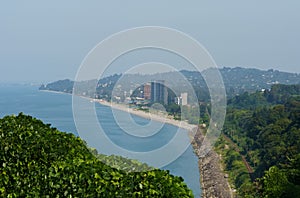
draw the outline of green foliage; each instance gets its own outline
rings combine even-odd
[[[72,93],[74,82],[68,79],[64,79],[66,80],[61,80],[51,83],[50,83],[46,85],[43,85],[38,89],[43,90],[60,91],[67,93]]]
[[[288,100],[291,96],[300,95],[300,84],[294,85],[289,85],[279,84],[275,84],[277,85],[273,85],[270,91],[266,90],[264,94],[268,102],[275,104],[282,104],[288,101]]]
[[[264,191],[265,197],[270,197],[274,198],[281,197],[284,192],[285,188],[287,188],[288,182],[287,176],[281,171],[280,171],[278,167],[274,166],[267,171],[266,172],[263,178],[262,178],[264,186]]]
[[[294,85],[275,84],[274,86],[273,84],[270,90],[261,91],[257,91],[254,93],[250,94],[247,92],[245,92],[232,98],[228,100],[228,106],[237,109],[250,109],[252,110],[257,108],[268,107],[275,104],[283,104],[289,101],[292,97],[299,96],[300,94],[300,84]]]
[[[241,155],[236,151],[221,137],[217,142],[216,145],[216,151],[220,154],[222,155],[222,160],[224,164],[225,171],[228,172],[229,178],[231,182],[238,191],[238,194],[242,197],[246,197],[247,194],[248,196],[253,188],[253,187],[250,176],[244,164],[243,163]]]
[[[179,118],[181,110],[180,106],[174,103],[169,103],[171,104],[165,105],[166,111],[167,111],[169,115],[178,116]]]
[[[257,92],[253,94],[244,94],[229,101],[230,102],[223,131],[228,136],[238,145],[241,154],[245,155],[247,160],[254,169],[253,177],[257,179],[257,183],[252,185],[252,190],[242,196],[255,195],[259,197],[295,197],[299,196],[299,189],[300,181],[299,177],[300,167],[298,157],[300,150],[300,99],[299,95],[300,85],[274,85],[270,91],[261,92]],[[233,176],[235,185],[239,187],[239,193],[244,192],[240,187],[246,184],[243,182],[242,175],[237,175],[236,172],[240,172],[238,164],[234,163],[238,159],[238,155],[234,155],[234,152],[228,152],[225,161],[227,169],[230,173],[229,175]]]
[[[142,163],[137,160],[136,160],[125,158],[121,156],[117,156],[113,155],[109,156],[101,154],[97,154],[96,157],[102,162],[109,165],[114,168],[128,172],[139,172],[148,171],[153,169],[155,168],[151,167],[144,163]]]
[[[49,125],[45,125],[41,121],[26,115],[20,114],[17,116],[6,116],[0,120],[0,197],[193,197],[192,191],[188,189],[182,178],[170,175],[168,171],[156,170],[145,172],[126,173],[125,171],[115,169],[105,164],[98,159],[90,151],[82,140],[74,135],[60,132]],[[126,162],[135,164],[130,160],[125,160],[116,156],[110,157],[98,155],[98,157],[107,160],[113,160],[117,159],[116,166],[120,166]],[[141,168],[146,165],[137,162],[134,166],[122,168],[127,171],[132,167]]]
[[[300,194],[300,185],[299,181],[300,175],[299,163],[297,161],[295,164],[295,159],[290,162],[291,163],[288,168],[286,167],[281,169],[276,166],[274,166],[270,167],[268,171],[266,171],[264,175],[260,180],[262,184],[262,195],[267,198],[272,197],[276,198],[283,197],[298,197]],[[296,160],[300,160],[298,156]]]
[[[238,95],[228,100],[228,104],[230,108],[231,107],[234,106],[235,108],[242,109],[251,109],[268,105],[267,99],[264,97],[264,93],[262,92],[257,91],[257,92],[253,94],[248,94],[250,93],[246,92],[240,95]]]
[[[181,109],[181,116],[182,120],[186,120],[189,122],[187,123],[194,124],[199,124],[201,117],[200,119],[200,115],[199,108],[192,107],[188,106],[182,106]]]

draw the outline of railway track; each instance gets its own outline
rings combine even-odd
[[[222,137],[233,147],[235,151],[239,153],[245,166],[246,167],[249,174],[252,180],[253,169],[249,164],[247,161],[245,156],[241,154],[241,152],[239,148],[229,137],[222,133]]]

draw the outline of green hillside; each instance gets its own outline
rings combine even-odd
[[[138,162],[114,156],[110,157],[102,155],[93,155],[82,140],[74,135],[61,132],[47,124],[30,116],[20,114],[17,116],[6,116],[0,120],[0,197],[110,197],[193,197],[192,192],[186,185],[181,177],[177,177],[170,175],[168,171],[159,170],[155,170],[144,172],[132,172],[130,173],[123,171],[147,166]],[[114,167],[120,168],[121,170],[113,168],[100,161],[107,161],[116,160]]]
[[[230,178],[235,185],[241,197],[300,197],[300,85],[274,85],[271,89],[264,92],[258,92],[251,94],[246,93],[230,100],[225,123],[223,131],[224,135],[217,145],[219,152],[223,154],[226,171],[228,171]],[[226,140],[226,138],[230,138],[233,142]]]

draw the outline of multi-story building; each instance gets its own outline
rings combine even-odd
[[[160,81],[155,81],[151,82],[151,102],[155,102],[164,104],[168,104],[168,91],[166,86],[164,85],[165,81],[163,80],[158,80]]]
[[[188,105],[188,93],[181,93],[180,97],[175,97],[175,104],[185,106],[183,105]]]
[[[183,106],[188,104],[188,96],[187,98],[188,94],[186,93],[181,93],[181,98],[180,96],[181,100],[181,105],[183,105]]]
[[[151,98],[151,87],[150,83],[146,83],[144,86],[144,91],[143,92],[145,101],[146,100],[150,100]]]

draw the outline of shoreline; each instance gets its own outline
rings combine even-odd
[[[231,192],[229,183],[227,178],[225,178],[224,173],[221,166],[220,157],[214,150],[211,150],[205,157],[201,157],[198,155],[198,151],[204,138],[203,132],[201,130],[197,125],[190,124],[185,121],[179,121],[165,115],[161,114],[157,114],[150,112],[146,112],[139,110],[130,108],[124,104],[118,104],[98,99],[94,99],[89,97],[83,96],[78,95],[78,96],[91,102],[98,103],[105,106],[111,107],[111,108],[130,113],[137,116],[147,119],[153,120],[164,123],[170,124],[177,127],[185,129],[190,139],[190,143],[193,149],[194,153],[198,159],[198,169],[200,176],[199,180],[201,188],[201,197],[204,198],[218,197],[228,198],[232,198],[233,196]],[[39,90],[43,91],[56,93],[73,95],[72,94],[63,92],[47,90]]]
[[[200,181],[202,193],[202,198],[234,198],[230,184],[227,174],[224,172],[221,161],[221,156],[213,149],[208,152],[203,158],[200,154],[200,150],[204,137],[203,133],[200,127],[196,134],[192,143],[194,151],[198,158],[198,164],[200,176]]]
[[[91,98],[86,96],[78,95],[76,96],[81,98],[89,100],[92,102],[96,102],[102,105],[111,107],[112,108],[132,114],[143,118],[151,120],[152,119],[159,122],[170,124],[179,128],[181,128],[192,132],[199,127],[196,125],[190,124],[185,121],[180,121],[162,114],[157,114],[150,112],[145,112],[140,110],[129,108],[127,105],[123,104],[119,104],[105,101],[105,100]],[[54,93],[59,94],[63,94],[72,95],[71,93],[61,92],[63,91],[43,90],[38,90],[40,91]]]
[[[71,93],[68,93],[60,91],[47,90],[43,89],[38,89],[38,91],[46,92],[51,93],[61,94],[72,95]]]
[[[118,104],[105,101],[101,101],[96,99],[91,99],[95,102],[97,102],[102,105],[111,107],[111,108],[126,112],[149,120],[153,120],[164,123],[170,124],[179,128],[186,129],[184,130],[190,131],[194,131],[194,130],[199,127],[196,125],[190,124],[185,121],[182,121],[176,120],[162,113],[157,112],[159,113],[145,112],[140,110],[129,108],[127,105],[123,104]]]
[[[201,157],[198,152],[202,145],[203,140],[205,136],[203,132],[199,126],[190,124],[185,121],[179,121],[165,115],[152,113],[130,108],[124,104],[118,104],[101,100],[84,97],[83,98],[91,100],[93,102],[97,102],[102,105],[106,106],[133,114],[146,119],[152,119],[156,121],[166,123],[187,130],[187,134],[190,139],[190,143],[193,149],[194,154],[198,157],[198,169],[200,176],[199,180],[201,189],[201,198],[233,198],[233,196],[228,179],[225,174],[222,167],[220,156],[212,149],[205,157]]]

